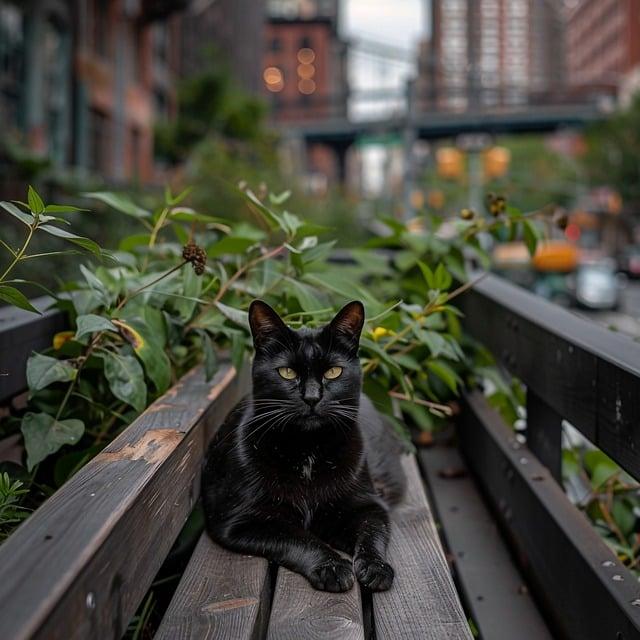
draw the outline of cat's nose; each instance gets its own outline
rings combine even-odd
[[[307,385],[303,397],[304,402],[311,407],[313,407],[317,405],[321,398],[320,390],[319,386],[313,385]]]

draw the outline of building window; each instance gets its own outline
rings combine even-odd
[[[0,117],[5,126],[9,128],[19,128],[20,124],[19,120],[21,93],[23,74],[24,46],[23,15],[19,8],[12,5],[0,4]]]
[[[90,147],[90,170],[97,174],[106,177],[110,175],[109,167],[110,155],[110,147],[109,145],[111,140],[110,123],[108,116],[99,110],[91,108],[90,113],[89,133]]]
[[[107,0],[93,0],[90,4],[89,17],[89,42],[96,54],[105,59],[109,57],[109,39],[110,29]]]
[[[299,49],[313,49],[312,39],[308,36],[303,36],[299,41]]]
[[[271,39],[270,46],[270,50],[275,53],[282,51],[282,42],[280,38],[276,37],[275,37]]]

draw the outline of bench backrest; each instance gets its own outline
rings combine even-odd
[[[479,393],[466,394],[459,431],[462,447],[497,512],[533,582],[540,587],[536,594],[546,602],[547,610],[568,637],[591,638],[615,637],[630,638],[640,634],[640,588],[636,579],[610,551],[587,520],[567,499],[560,485],[562,454],[561,446],[562,420],[566,420],[634,477],[640,480],[640,343],[580,317],[498,277],[489,275],[459,299],[467,331],[492,351],[499,363],[527,386],[527,447],[521,444]]]

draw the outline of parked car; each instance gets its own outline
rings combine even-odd
[[[620,255],[618,261],[618,266],[619,270],[631,278],[640,278],[640,245],[629,245]]]
[[[615,263],[612,258],[580,264],[575,274],[574,285],[574,301],[579,306],[596,310],[613,310],[618,308],[620,302],[621,290],[624,285],[616,272]]]

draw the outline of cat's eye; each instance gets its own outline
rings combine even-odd
[[[336,366],[334,366],[325,371],[324,376],[326,379],[331,380],[338,378],[342,373],[343,370],[342,367]]]
[[[280,376],[285,379],[289,380],[293,380],[297,377],[297,373],[292,369],[288,367],[281,367],[277,369],[277,370]]]

